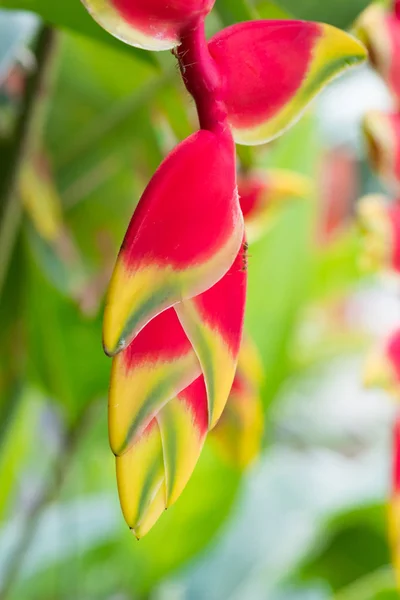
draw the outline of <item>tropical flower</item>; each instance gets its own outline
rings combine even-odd
[[[363,245],[362,254],[360,258],[361,266],[367,270],[375,270],[392,271],[400,274],[400,202],[388,203],[386,196],[378,195],[367,195],[359,201],[357,209],[358,211],[358,219],[363,239]]]
[[[275,138],[296,121],[319,90],[343,70],[366,59],[365,48],[354,38],[332,26],[298,21],[258,21],[243,23],[225,29],[207,42],[204,31],[204,18],[212,8],[214,0],[148,0],[82,0],[89,11],[105,29],[130,44],[153,50],[174,49],[186,88],[195,100],[201,129],[177,146],[159,167],[140,200],[127,230],[110,284],[104,316],[103,342],[106,353],[113,357],[109,402],[109,432],[111,448],[116,456],[118,486],[124,517],[138,538],[146,533],[165,509],[176,501],[193,471],[208,432],[218,423],[231,392],[240,413],[250,392],[242,393],[243,377],[235,375],[243,328],[247,272],[247,243],[236,178],[235,143],[259,144]]]

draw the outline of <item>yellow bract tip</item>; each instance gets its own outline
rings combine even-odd
[[[327,24],[320,24],[322,34],[319,42],[316,48],[315,55],[316,59],[334,65],[338,60],[342,59],[343,63],[336,71],[340,72],[344,69],[358,63],[365,61],[368,56],[368,51],[364,44],[354,36],[335,27]]]

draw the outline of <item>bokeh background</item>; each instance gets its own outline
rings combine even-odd
[[[384,83],[366,66],[334,82],[292,130],[268,147],[239,149],[240,167],[285,168],[310,178],[309,197],[288,199],[271,208],[271,227],[249,250],[249,294],[245,328],[259,351],[264,377],[260,390],[264,427],[259,456],[247,469],[239,469],[210,438],[187,490],[140,543],[132,537],[120,514],[112,456],[107,441],[107,390],[110,364],[101,349],[101,317],[106,286],[127,223],[145,185],[167,152],[197,127],[194,107],[182,86],[171,54],[154,55],[125,47],[96,27],[77,0],[0,0],[0,598],[10,600],[82,600],[391,600],[397,598],[387,542],[386,507],[390,486],[392,404],[383,393],[363,390],[363,360],[368,349],[400,322],[400,303],[394,282],[379,280],[359,269],[360,239],[353,213],[359,196],[381,189],[367,166],[360,130],[361,119],[367,109],[391,107]],[[326,21],[347,29],[368,2],[364,0],[286,0],[270,1],[219,0],[208,24],[209,32],[246,18],[287,16]]]

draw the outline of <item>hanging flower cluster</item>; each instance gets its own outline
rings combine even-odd
[[[246,411],[245,398],[254,392],[240,373],[234,382],[242,335],[247,275],[247,244],[236,176],[235,143],[260,144],[276,137],[297,120],[315,94],[340,71],[365,59],[365,48],[354,38],[328,25],[296,21],[252,21],[231,26],[207,41],[203,23],[215,0],[82,0],[91,14],[107,31],[129,44],[150,50],[172,50],[178,60],[182,78],[197,107],[200,130],[181,143],[165,159],[143,193],[128,228],[109,287],[104,318],[103,342],[105,351],[113,360],[109,399],[109,438],[116,460],[119,495],[125,519],[137,537],[145,535],[166,508],[175,502],[187,483],[199,457],[207,433],[219,422],[232,388],[233,410]],[[263,213],[263,202],[257,191],[254,204]],[[225,431],[233,428],[226,422]]]
[[[358,34],[365,43],[369,51],[371,63],[386,83],[393,97],[394,110],[392,112],[372,111],[366,115],[363,126],[370,162],[390,194],[392,200],[383,195],[370,195],[360,201],[359,210],[360,222],[364,238],[363,264],[369,269],[379,269],[399,275],[400,271],[400,0],[395,0],[390,8],[378,3],[371,5],[361,16],[358,23]],[[367,361],[365,372],[365,382],[367,386],[377,386],[383,388],[396,399],[400,399],[400,329],[395,331],[378,347],[372,351]],[[400,553],[399,549],[400,535],[400,421],[398,417],[394,427],[394,456],[393,483],[389,517],[390,523],[390,536],[392,544],[395,569],[400,584]]]

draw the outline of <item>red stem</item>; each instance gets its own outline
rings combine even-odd
[[[212,57],[209,52],[204,27],[204,20],[202,19],[197,22],[196,26],[182,32],[181,43],[176,52],[183,80],[187,89],[194,99],[196,104],[199,119],[200,127],[214,132],[226,129],[227,112],[222,97],[222,88],[220,76]]]
[[[394,3],[394,12],[397,18],[400,19],[400,0],[395,0]]]

